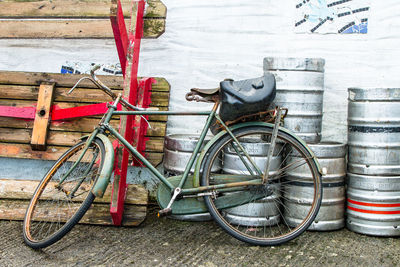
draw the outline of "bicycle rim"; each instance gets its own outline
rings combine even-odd
[[[60,157],[39,184],[31,200],[26,212],[23,229],[25,242],[30,246],[34,248],[43,248],[56,242],[71,230],[74,225],[80,220],[90,206],[95,197],[91,191],[101,171],[103,164],[105,149],[101,141],[97,140],[91,143],[88,149],[72,171],[63,182],[65,175],[79,159],[85,147],[85,142],[81,142],[71,148]]]
[[[213,196],[204,197],[205,202],[215,221],[229,234],[242,241],[257,245],[278,245],[293,239],[305,231],[315,218],[320,207],[322,195],[321,180],[314,158],[300,142],[285,132],[279,131],[271,159],[267,183],[260,185],[243,187],[239,189],[220,190],[214,191]],[[212,147],[208,156],[204,161],[201,185],[215,185],[232,181],[245,181],[259,179],[264,175],[272,132],[270,127],[255,126],[238,129],[234,133],[235,137],[239,140],[240,144],[249,156],[249,160],[238,145],[228,133],[223,137]],[[212,172],[211,166],[221,166],[222,171]],[[299,213],[298,203],[304,206]],[[258,172],[254,166],[258,166]]]

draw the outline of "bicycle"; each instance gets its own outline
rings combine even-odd
[[[114,152],[109,136],[116,138],[161,181],[157,194],[157,199],[161,209],[158,215],[183,214],[192,214],[209,212],[218,225],[235,238],[254,245],[278,245],[293,239],[305,231],[315,218],[321,204],[322,193],[321,178],[321,169],[316,158],[305,142],[288,130],[280,126],[283,109],[279,108],[267,111],[259,110],[267,104],[259,101],[255,104],[248,105],[250,94],[242,96],[243,103],[237,103],[239,91],[243,93],[247,90],[258,90],[255,94],[264,93],[270,101],[275,95],[275,79],[271,85],[264,84],[267,76],[254,80],[236,81],[228,80],[220,83],[220,88],[210,90],[193,88],[186,96],[186,100],[213,102],[213,110],[194,112],[161,111],[150,108],[146,109],[132,105],[101,82],[95,75],[97,67],[91,70],[91,77],[81,78],[69,92],[70,94],[82,79],[89,79],[100,89],[112,97],[113,101],[95,129],[90,135],[85,137],[61,156],[40,182],[28,206],[23,225],[23,235],[25,243],[32,248],[44,248],[56,242],[69,232],[85,213],[96,197],[102,197],[109,183],[114,164]],[[163,175],[109,124],[111,117],[126,115],[201,115],[207,118],[194,151],[182,175],[168,178]],[[290,206],[293,202],[308,205],[307,211],[300,214]],[[215,136],[201,149],[209,128],[215,132]],[[299,186],[307,187],[303,198],[299,197]],[[248,111],[254,107],[259,111],[254,114]],[[126,110],[116,110],[120,103]],[[190,176],[190,170],[194,166],[195,172]],[[219,113],[216,112],[222,101]],[[260,151],[264,155],[260,160]],[[56,213],[49,214],[50,209]],[[246,107],[245,111],[240,107]]]

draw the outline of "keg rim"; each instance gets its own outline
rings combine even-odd
[[[348,144],[335,141],[325,140],[322,141],[317,143],[309,143],[307,144],[314,153],[318,158],[341,158],[346,156],[347,152],[347,145]]]
[[[285,71],[283,70],[292,71],[305,71],[324,72],[325,59],[321,58],[312,58],[290,57],[264,57],[264,70],[268,71],[269,70],[278,70]]]
[[[199,139],[200,135],[201,134],[168,134],[170,135],[166,135],[164,141],[164,145],[165,149],[181,151],[186,152],[193,152],[196,145]],[[210,135],[206,135],[203,145],[204,146],[207,142],[213,138],[214,137]],[[185,142],[185,144],[181,144],[181,142]]]
[[[385,101],[389,102],[396,101],[400,101],[400,88],[389,88],[367,87],[363,88],[359,87],[351,87],[349,88],[348,89],[348,100],[351,101]]]

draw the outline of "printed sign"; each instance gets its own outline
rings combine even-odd
[[[69,73],[70,74],[89,74],[91,69],[97,64],[95,63],[74,62],[66,61],[61,67],[61,73],[65,74]],[[120,65],[119,63],[117,64],[101,64],[100,63],[101,67],[96,73],[98,75],[122,75],[122,70]]]
[[[323,34],[328,33],[344,34],[357,33],[366,34],[368,31],[368,21],[370,6],[370,0],[342,0],[338,1],[326,0],[302,0],[296,3],[296,12],[295,33],[319,33]]]

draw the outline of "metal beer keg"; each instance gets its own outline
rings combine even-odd
[[[288,113],[283,126],[291,130],[308,143],[318,143],[321,139],[322,116],[323,106],[324,78],[324,70],[325,60],[320,58],[280,58],[268,57],[264,59],[264,72],[268,72],[275,75],[277,92],[275,100],[275,104],[288,109]]]

